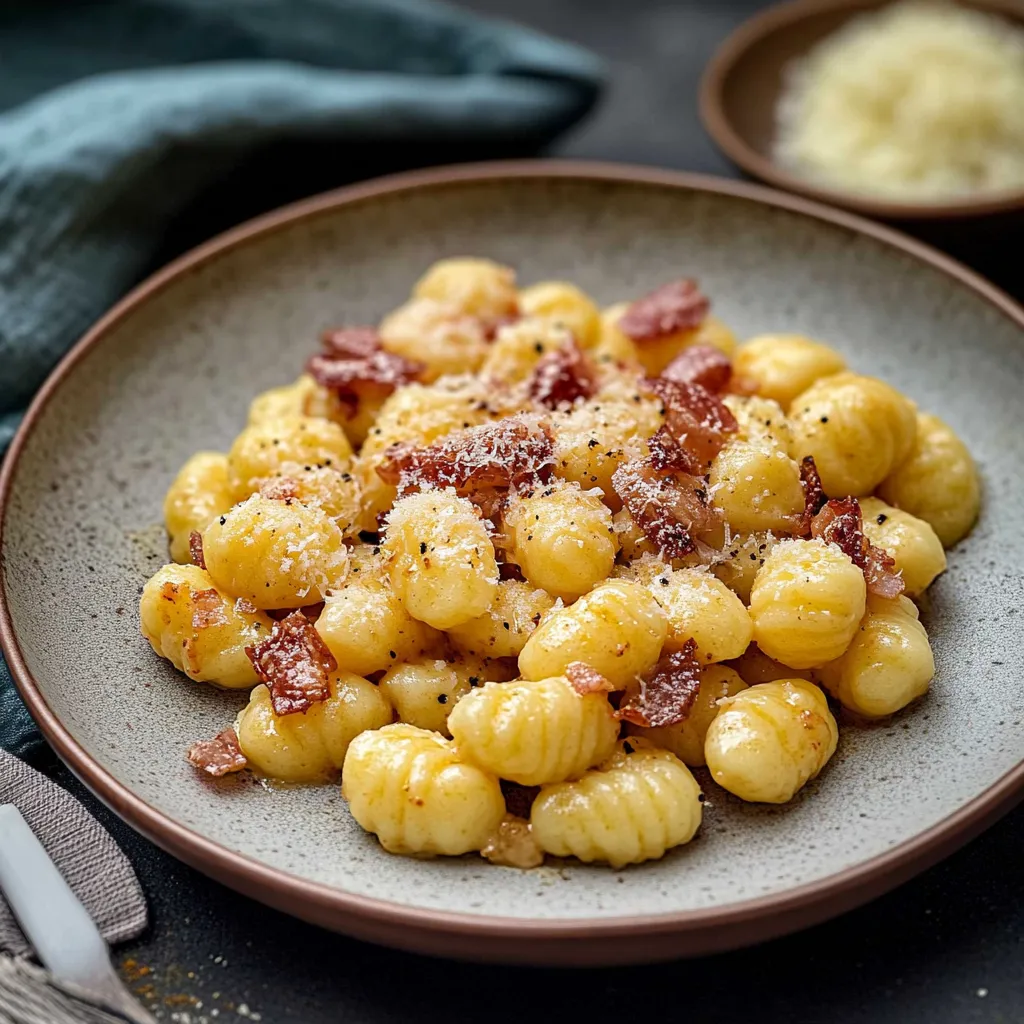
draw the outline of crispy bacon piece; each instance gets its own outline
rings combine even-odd
[[[352,359],[366,358],[381,348],[380,338],[377,329],[371,326],[354,326],[325,331],[321,337],[321,343],[325,353]]]
[[[801,459],[800,474],[805,496],[805,506],[802,523],[802,533],[806,535],[811,530],[811,523],[828,499],[823,489],[813,456],[809,455]]]
[[[526,819],[529,819],[532,805],[540,792],[540,786],[526,786],[506,780],[500,780],[500,786],[505,799],[507,814]]]
[[[691,637],[680,650],[664,654],[652,670],[640,679],[638,687],[627,694],[617,711],[617,717],[643,727],[653,728],[678,724],[686,720],[692,709],[699,691],[701,667],[696,654],[696,642]]]
[[[658,471],[670,470],[695,475],[701,473],[701,467],[695,457],[670,434],[666,427],[662,426],[647,442],[650,455],[650,464]]]
[[[225,613],[223,599],[216,589],[211,588],[206,590],[193,591],[191,595],[193,609],[192,624],[194,631],[214,626],[227,624],[228,618]]]
[[[229,773],[239,771],[247,767],[247,760],[240,748],[237,736],[233,727],[224,730],[212,739],[199,741],[189,746],[186,757],[192,765],[214,777],[221,777]]]
[[[376,471],[384,482],[397,486],[401,495],[417,490],[453,487],[461,496],[470,496],[490,488],[531,487],[550,480],[553,467],[553,437],[548,425],[517,417],[507,418],[460,432],[423,447],[401,442],[388,448]]]
[[[663,379],[683,383],[696,384],[713,393],[722,392],[729,383],[732,375],[731,361],[724,353],[712,346],[704,345],[691,345],[683,350],[659,375]]]
[[[582,696],[590,693],[605,692],[612,692],[615,688],[607,678],[585,663],[574,660],[566,667],[565,675],[572,687]]]
[[[710,307],[709,301],[701,292],[693,279],[681,279],[663,285],[632,303],[619,321],[618,327],[633,340],[640,342],[657,339],[697,327],[705,319]]]
[[[596,391],[595,373],[593,367],[575,342],[570,341],[558,349],[542,356],[535,366],[528,383],[528,394],[535,401],[551,409],[555,408],[564,403],[572,403],[578,399],[591,397]]]
[[[319,384],[335,393],[353,416],[358,407],[360,387],[373,389],[377,394],[387,395],[401,386],[417,379],[425,369],[424,364],[381,350],[359,358],[318,354],[311,357],[307,363],[306,370]]]
[[[197,530],[190,531],[189,546],[190,557],[192,564],[204,570],[207,569],[204,556],[202,536]]]
[[[863,571],[868,591],[884,598],[894,598],[904,591],[904,582],[902,576],[893,572],[894,560],[882,549],[872,545],[864,534],[862,515],[859,503],[855,497],[828,500],[810,522],[810,533],[813,538],[836,544]]]
[[[726,443],[729,435],[736,432],[738,426],[734,416],[720,398],[698,384],[668,380],[663,378],[644,380],[643,386],[657,395],[665,405],[665,429],[703,465],[708,465]]]
[[[304,712],[315,703],[325,701],[329,696],[329,674],[337,668],[337,662],[307,617],[300,611],[295,611],[283,619],[275,622],[270,637],[245,650],[261,681],[268,685],[274,712],[280,716]]]
[[[616,470],[612,478],[613,488],[623,502],[633,520],[653,546],[667,559],[683,558],[695,549],[694,533],[704,532],[719,522],[721,513],[709,505],[703,481],[698,477],[685,473],[659,473],[648,458],[627,463]]]

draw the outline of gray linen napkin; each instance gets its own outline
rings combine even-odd
[[[123,1024],[124,1019],[82,1002],[55,986],[46,971],[23,960],[0,955],[0,1024]]]
[[[121,942],[139,935],[147,925],[146,903],[132,866],[111,837],[77,800],[63,789],[9,753],[0,749],[0,803],[12,803],[18,808],[72,889],[88,911],[108,943]],[[0,949],[15,955],[27,955],[31,950],[5,901],[0,899]]]

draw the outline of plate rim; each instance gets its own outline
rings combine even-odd
[[[279,870],[209,839],[143,800],[89,755],[49,707],[21,652],[0,572],[0,642],[17,689],[45,738],[72,772],[123,821],[180,860],[242,893],[306,921],[379,943],[423,953],[511,963],[589,965],[647,961],[726,950],[792,932],[845,912],[897,886],[965,844],[1024,798],[1024,759],[970,802],[917,835],[861,863],[802,885],[741,902],[655,915],[645,914],[600,918],[516,918],[428,909],[352,893]],[[569,160],[513,160],[458,165],[405,172],[343,187],[276,209],[231,229],[180,256],[135,287],[94,324],[57,364],[33,399],[0,467],[0,557],[16,466],[35,423],[57,389],[81,359],[125,317],[184,274],[250,240],[346,206],[425,188],[538,179],[623,183],[739,198],[808,217],[864,235],[898,250],[967,286],[1024,331],[1024,308],[987,280],[952,258],[893,229],[804,198],[746,182],[638,165]]]

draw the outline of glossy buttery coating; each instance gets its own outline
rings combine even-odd
[[[743,690],[725,701],[717,717],[712,722],[705,738],[705,755],[708,768],[717,783],[741,799],[752,802],[785,803],[824,767],[836,749],[838,729],[822,690],[799,678],[760,684]]]
[[[505,813],[505,802],[496,776],[461,760],[452,743],[439,735],[407,724],[394,724],[358,736],[349,746],[342,772],[342,793],[355,820],[390,852],[420,856],[457,855],[480,850],[498,827]]]
[[[703,818],[700,787],[686,766],[670,751],[659,749],[641,739],[632,738],[619,744],[614,752],[598,769],[586,772],[578,779],[543,787],[532,807],[530,820],[533,834],[545,852],[558,856],[574,856],[585,862],[603,861],[615,868],[660,857],[668,850],[691,841]]]
[[[538,680],[561,675],[572,661],[581,661],[599,672],[618,688],[622,688],[652,667],[657,662],[668,631],[667,617],[651,593],[638,583],[622,580],[610,580],[599,585],[568,607],[554,610],[545,617],[525,645],[519,657],[519,667],[524,679]]]
[[[580,695],[563,676],[532,681],[488,684],[462,698],[448,718],[448,725],[461,756],[503,778],[529,786],[557,782],[581,772],[608,757],[620,730],[605,692]]]

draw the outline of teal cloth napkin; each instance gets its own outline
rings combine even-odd
[[[27,402],[68,347],[137,280],[179,251],[247,216],[319,190],[390,170],[439,163],[535,153],[589,110],[601,89],[601,65],[584,50],[528,30],[423,0],[36,0],[8,3],[0,5],[0,454],[8,443]],[[40,741],[0,658],[0,745],[23,755]]]

